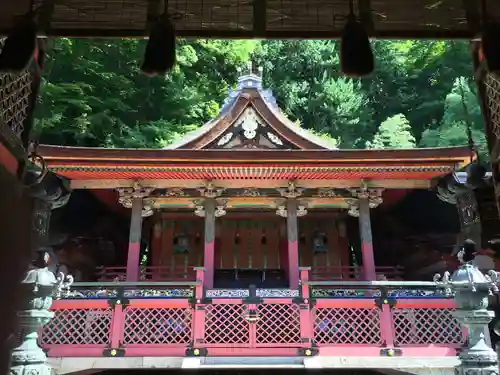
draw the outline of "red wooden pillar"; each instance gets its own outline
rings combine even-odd
[[[132,198],[132,205],[130,226],[128,251],[126,273],[126,281],[132,282],[134,281],[138,281],[140,276],[140,248],[142,229],[142,211],[143,205],[142,198]]]
[[[358,199],[359,215],[359,224],[361,241],[363,272],[364,280],[371,281],[376,280],[376,271],[372,239],[371,221],[370,214],[370,206],[369,197],[361,194]]]
[[[213,288],[214,279],[215,239],[215,209],[216,203],[214,198],[206,198],[204,203],[205,219],[204,242],[204,285],[207,290]]]
[[[286,205],[287,212],[286,216],[287,220],[287,238],[288,248],[287,255],[288,267],[289,287],[293,289],[298,288],[299,284],[299,265],[298,242],[298,232],[297,209],[297,200],[293,198],[288,198]]]

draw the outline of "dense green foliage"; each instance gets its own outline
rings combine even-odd
[[[146,41],[134,39],[109,40],[57,39],[49,53],[40,103],[36,115],[36,127],[41,142],[66,145],[117,147],[161,147],[217,115],[230,86],[236,84],[237,69],[250,59],[263,67],[265,86],[272,89],[283,112],[301,126],[337,140],[340,148],[392,148],[429,147],[467,144],[467,123],[471,124],[476,143],[485,144],[479,107],[474,86],[468,44],[464,42],[428,41],[374,41],[373,46],[377,61],[376,74],[360,80],[347,79],[339,73],[338,41],[212,41],[200,40],[178,41],[178,64],[173,72],[165,77],[150,78],[140,74],[138,69]]]

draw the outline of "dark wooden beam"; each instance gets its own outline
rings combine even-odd
[[[253,35],[258,38],[263,38],[266,36],[267,22],[267,0],[253,0]]]
[[[148,0],[147,15],[147,21],[148,29],[152,22],[156,21],[159,16],[164,12],[168,12],[168,9],[163,9],[164,0]]]
[[[479,0],[461,0],[465,11],[467,23],[470,30],[475,35],[479,33],[481,29],[481,17],[479,9],[480,9],[480,4]]]
[[[54,12],[55,4],[55,0],[43,0],[42,4],[39,11],[38,18],[38,28],[40,32],[45,33],[50,33],[51,24],[52,18]]]
[[[367,31],[370,36],[374,35],[375,31],[375,29],[372,15],[371,0],[358,0],[359,18],[362,24],[363,24]]]
[[[390,30],[375,30],[372,37],[380,39],[415,40],[470,40],[475,36],[469,29],[452,30],[448,29],[430,30],[403,30],[394,29]],[[79,38],[122,38],[126,37],[135,38],[143,38],[147,36],[147,30],[143,29],[93,29],[81,28],[77,29],[61,28],[53,29],[49,34],[40,36],[68,37]],[[253,31],[237,30],[195,29],[177,29],[177,36],[185,38],[202,38],[225,39],[248,39],[257,38]],[[340,38],[341,30],[328,31],[292,30],[275,31],[267,30],[262,38],[269,39],[318,39],[331,40]],[[9,29],[0,29],[0,35],[8,35]]]

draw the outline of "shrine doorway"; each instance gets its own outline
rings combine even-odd
[[[289,285],[285,269],[286,261],[286,224],[280,217],[268,217],[270,218],[244,219],[224,218],[218,221],[216,237],[214,284],[214,288],[248,288],[251,284],[259,288],[285,288]]]

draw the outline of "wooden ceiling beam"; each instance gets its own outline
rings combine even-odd
[[[55,6],[55,0],[43,0],[42,4],[39,11],[38,20],[38,29],[43,33],[51,34],[51,24]]]
[[[206,181],[199,179],[188,180],[158,179],[145,180],[103,179],[91,179],[89,180],[74,180],[70,181],[70,187],[75,190],[82,189],[113,189],[121,187],[132,187],[136,181],[142,186],[158,188],[198,188],[205,185]],[[227,188],[267,188],[288,187],[288,180],[212,180],[213,184],[218,187]],[[431,187],[431,181],[426,180],[406,179],[380,179],[368,181],[368,186],[375,188],[400,189],[427,189]],[[296,180],[297,186],[307,188],[346,188],[362,186],[362,180]]]
[[[476,36],[468,29],[455,30],[442,28],[444,29],[424,30],[420,30],[376,29],[371,37],[379,39],[410,40],[426,40],[430,39],[439,40],[470,40]],[[142,38],[147,37],[147,30],[143,29],[99,29],[77,28],[52,28],[48,34],[41,33],[40,36],[68,37],[77,38]],[[265,35],[260,38],[281,40],[294,39],[317,39],[332,40],[340,38],[341,30],[325,30],[321,31],[307,30],[266,30]],[[251,39],[256,37],[253,31],[241,30],[194,29],[178,29],[176,33],[178,37],[185,38],[239,39]],[[0,35],[8,35],[10,28],[0,28]]]
[[[373,19],[373,15],[371,4],[371,0],[358,0],[358,4],[359,18],[361,22],[364,26],[369,36],[370,35],[371,36],[375,34],[375,29]]]
[[[253,33],[255,37],[260,38],[266,38],[267,22],[267,0],[253,0]]]
[[[467,24],[471,32],[475,36],[480,33],[481,29],[481,15],[479,9],[481,8],[479,0],[462,0],[462,2],[465,12]]]

